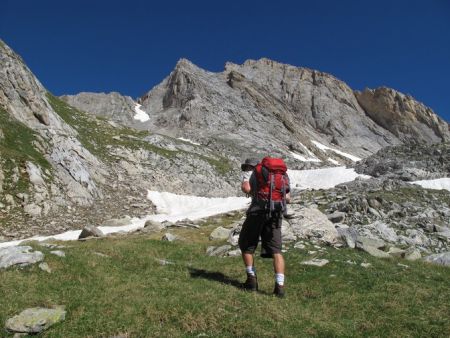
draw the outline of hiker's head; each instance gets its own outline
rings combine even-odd
[[[254,169],[254,167],[260,162],[256,159],[252,158],[247,158],[241,165],[242,172],[243,171],[250,171]]]

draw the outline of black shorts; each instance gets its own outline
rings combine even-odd
[[[282,248],[281,231],[282,216],[280,215],[269,217],[264,213],[248,214],[241,231],[239,238],[239,247],[242,253],[254,253],[258,245],[259,237],[261,237],[262,246],[261,257],[267,258],[268,257],[272,257],[273,254],[280,253]]]

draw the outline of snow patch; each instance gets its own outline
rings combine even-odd
[[[185,219],[195,220],[235,210],[239,210],[247,208],[250,201],[250,198],[240,197],[212,198],[184,195],[179,195],[167,192],[149,191],[147,196],[157,208],[157,214],[151,215],[141,218],[132,218],[129,224],[117,227],[105,226],[98,227],[104,234],[108,234],[120,232],[130,232],[144,227],[146,220],[152,220],[160,222],[167,221],[174,222]],[[368,178],[369,176],[357,174],[353,169],[348,169],[344,167],[329,168],[309,170],[289,170],[288,172],[291,182],[291,187],[297,189],[326,189],[334,187],[338,184],[351,181],[358,177],[363,178]],[[60,234],[48,236],[35,236],[30,238],[0,243],[0,248],[18,245],[23,242],[30,241],[44,241],[50,239],[64,241],[77,240],[82,230],[72,230]],[[440,185],[450,190],[450,178],[432,181],[441,181]]]
[[[194,145],[200,146],[202,144],[192,141],[192,140],[181,137],[177,138],[177,139],[185,142],[190,143]]]
[[[442,190],[446,190],[450,191],[450,178],[438,178],[440,179],[426,180],[422,180],[418,181],[410,182],[412,184],[416,184],[421,186],[424,188],[429,189]]]
[[[149,215],[143,218],[132,218],[128,225],[113,227],[115,226],[102,226],[98,227],[104,234],[108,234],[120,232],[130,232],[144,227],[146,220],[152,220],[160,222],[166,221],[175,222],[184,219],[194,220],[232,211],[247,208],[250,201],[250,198],[240,197],[216,198],[212,198],[183,195],[179,195],[166,192],[149,191],[147,196],[157,208],[157,214],[153,215]],[[0,248],[18,245],[23,242],[28,241],[34,241],[57,240],[64,241],[77,240],[82,230],[74,230],[65,232],[60,234],[48,236],[36,236],[25,239],[0,243]]]
[[[348,158],[353,161],[356,162],[361,160],[361,158],[355,156],[341,151],[327,146],[320,143],[316,141],[312,140],[311,140],[314,145],[321,150],[325,151],[328,150],[332,151],[344,157]]]
[[[298,189],[302,190],[307,189],[329,189],[334,187],[339,184],[352,181],[359,177],[360,178],[365,179],[370,178],[370,176],[357,174],[354,169],[343,167],[335,167],[333,168],[329,168],[306,170],[288,170],[288,175],[293,189]]]
[[[147,197],[156,205],[158,214],[149,216],[149,219],[161,222],[164,221],[168,221],[175,222],[184,219],[194,220],[208,217],[213,215],[246,208],[250,202],[250,198],[242,197],[212,198],[184,195],[180,195],[167,192],[149,191]]]
[[[341,164],[340,163],[332,158],[328,158],[327,160],[331,163],[337,165]]]
[[[141,105],[136,103],[135,107],[134,109],[136,114],[133,118],[142,122],[145,122],[149,120],[150,118],[148,114],[144,111],[141,109]]]
[[[305,157],[305,156],[298,154],[294,152],[289,151],[289,152],[291,155],[293,157],[303,162],[321,162],[321,160],[314,157],[308,158]]]

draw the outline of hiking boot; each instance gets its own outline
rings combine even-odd
[[[257,277],[254,275],[247,274],[247,278],[244,284],[243,283],[243,288],[249,291],[256,291],[258,290],[258,286]]]
[[[277,283],[275,283],[275,285],[274,289],[273,294],[279,298],[284,298],[285,295],[284,286],[280,285]]]

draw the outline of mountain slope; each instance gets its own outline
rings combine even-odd
[[[1,41],[0,52],[0,192],[0,237],[27,237],[38,232],[44,234],[102,222],[113,217],[138,216],[151,212],[152,204],[146,199],[147,189],[196,194],[208,196],[226,196],[237,193],[238,173],[231,170],[238,165],[214,151],[177,139],[129,128],[83,112],[48,93],[24,63],[22,59]],[[122,100],[118,100],[132,107],[136,104],[130,99]]]
[[[143,124],[129,117],[131,113],[115,118],[123,123],[172,136],[191,138],[227,154],[255,155],[259,156],[269,153],[287,158],[290,165],[298,168],[323,165],[332,162],[342,164],[352,162],[329,148],[361,157],[366,157],[386,146],[419,141],[432,143],[450,140],[449,125],[428,108],[410,97],[389,89],[366,90],[362,93],[355,92],[343,82],[328,74],[304,68],[300,68],[265,59],[247,61],[241,65],[227,63],[223,72],[214,73],[203,70],[185,59],[181,59],[168,77],[138,100],[150,119]],[[96,94],[83,94],[64,99],[90,112],[98,112]],[[91,105],[79,105],[77,96],[90,95]],[[104,110],[115,111],[110,103],[105,103]]]

